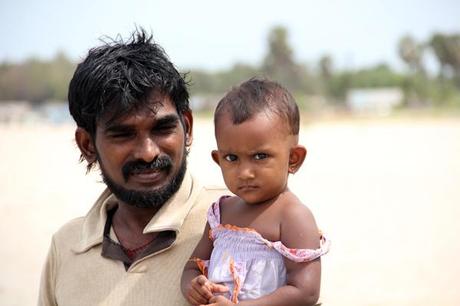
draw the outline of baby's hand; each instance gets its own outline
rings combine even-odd
[[[206,305],[211,298],[213,298],[213,293],[223,293],[228,291],[227,287],[222,285],[213,283],[208,280],[204,275],[199,275],[193,279],[186,290],[186,297],[189,303],[193,305]]]
[[[206,305],[211,306],[228,306],[237,305],[225,297],[223,296],[214,296],[209,300],[209,304]]]

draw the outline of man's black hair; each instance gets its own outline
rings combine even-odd
[[[185,75],[181,75],[170,61],[164,50],[152,40],[152,35],[148,35],[144,29],[140,28],[134,31],[127,42],[120,38],[106,40],[103,45],[89,50],[87,57],[77,67],[69,86],[68,99],[70,112],[79,127],[84,128],[94,139],[97,124],[101,118],[107,118],[110,122],[134,111],[149,107],[155,110],[155,106],[150,105],[148,99],[151,93],[156,92],[170,96],[182,121],[184,112],[190,111],[189,102],[189,95]]]
[[[229,113],[233,124],[239,124],[249,119],[255,115],[263,111],[274,114],[286,120],[290,133],[297,136],[299,132],[299,110],[295,100],[288,90],[276,82],[265,79],[252,78],[233,88],[220,100],[215,110],[214,117],[214,123],[216,127],[220,117],[225,113]]]

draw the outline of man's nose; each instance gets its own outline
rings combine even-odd
[[[144,162],[150,162],[152,161],[159,155],[160,151],[158,146],[156,142],[150,137],[142,137],[140,138],[139,138],[136,144],[133,155],[134,159],[146,161]]]

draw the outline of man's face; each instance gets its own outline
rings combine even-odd
[[[152,207],[159,208],[165,202],[179,189],[186,170],[186,145],[191,145],[192,118],[190,113],[184,113],[182,123],[174,105],[168,95],[153,94],[149,99],[152,107],[139,110],[131,114],[126,115],[111,122],[103,119],[97,124],[95,139],[95,150],[104,181],[119,200],[128,204],[140,207]]]

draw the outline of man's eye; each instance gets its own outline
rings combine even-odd
[[[177,125],[175,124],[164,124],[166,125],[162,125],[155,127],[155,133],[162,134],[167,134],[171,132],[175,129]]]
[[[124,132],[122,133],[112,133],[110,136],[113,138],[119,139],[128,138],[132,136],[132,133]]]
[[[237,160],[237,156],[233,154],[229,154],[225,156],[224,159],[230,162],[236,161]]]
[[[268,157],[268,154],[264,153],[257,153],[254,155],[254,159],[256,160],[260,160],[264,159]]]

